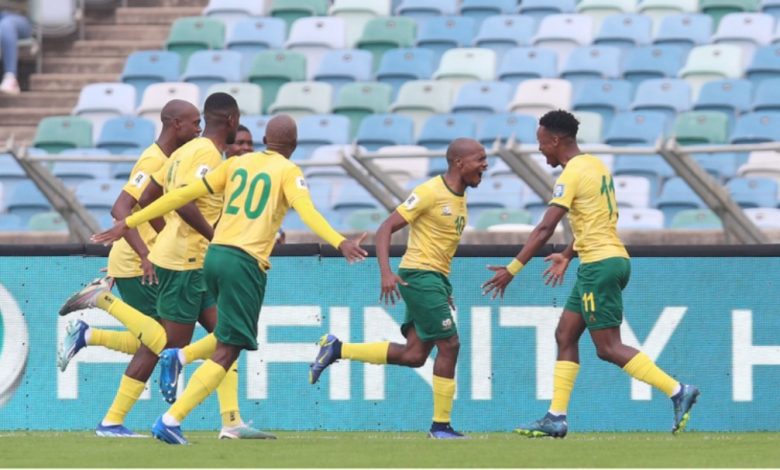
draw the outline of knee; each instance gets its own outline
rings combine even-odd
[[[574,341],[574,336],[571,331],[565,328],[560,325],[557,326],[555,333],[555,337],[556,343],[559,348],[568,346]]]
[[[596,347],[597,356],[602,360],[609,362],[613,362],[614,350],[610,345],[602,345]]]
[[[459,338],[456,335],[444,343],[437,345],[439,355],[444,355],[450,357],[454,359],[458,357],[460,346]]]
[[[405,352],[404,357],[404,364],[412,368],[418,368],[422,367],[425,363],[427,359],[427,355],[422,352],[424,351],[410,350]]]

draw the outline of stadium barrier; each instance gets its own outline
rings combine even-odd
[[[307,367],[316,352],[315,340],[328,331],[350,341],[403,340],[398,329],[405,307],[379,305],[379,273],[374,258],[350,267],[332,249],[315,245],[283,246],[275,252],[258,333],[259,351],[241,354],[239,395],[242,416],[269,430],[424,431],[430,423],[432,358],[419,370],[342,361],[330,368],[316,387],[307,383]],[[625,343],[638,347],[680,380],[698,385],[703,392],[689,428],[702,431],[780,431],[780,288],[780,244],[748,247],[632,247],[632,279],[625,292],[626,318],[622,332]],[[56,350],[70,318],[83,318],[96,327],[118,327],[117,322],[100,310],[89,310],[58,318],[56,313],[65,297],[94,277],[105,264],[104,247],[70,245],[46,247],[0,246],[0,342],[0,430],[85,430],[94,428],[109,407],[129,356],[90,346],[77,355],[63,374],[56,368]],[[576,259],[562,288],[545,287],[541,276],[546,264],[538,257],[514,280],[502,302],[482,297],[480,286],[490,275],[485,265],[506,263],[518,247],[502,246],[462,246],[454,261],[451,280],[458,309],[456,318],[461,343],[453,421],[463,431],[505,431],[545,413],[552,391],[552,370],[555,358],[554,327],[575,279]],[[669,431],[673,422],[669,399],[644,384],[633,381],[619,369],[599,360],[588,337],[581,340],[582,367],[570,406],[569,420],[572,431]],[[166,407],[157,389],[157,372],[127,421],[129,427],[145,431]],[[220,424],[215,396],[209,398],[184,423],[185,430],[216,430]],[[394,267],[403,247],[393,247]],[[197,365],[185,368],[186,379]]]

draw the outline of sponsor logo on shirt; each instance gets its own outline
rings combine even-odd
[[[132,180],[132,185],[133,185],[138,188],[141,188],[145,182],[148,176],[146,173],[138,171],[133,177]]]
[[[450,207],[451,206],[444,206],[442,210],[442,215],[445,216],[450,216],[452,215],[452,211]]]

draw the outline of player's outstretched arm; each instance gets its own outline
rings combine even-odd
[[[487,281],[482,285],[483,295],[491,293],[494,300],[499,295],[502,299],[507,286],[520,271],[536,252],[544,246],[553,234],[557,225],[566,213],[566,209],[552,204],[548,208],[542,220],[534,229],[531,233],[526,243],[516,257],[507,266],[488,266],[488,269],[494,273],[493,277]]]
[[[310,197],[309,196],[297,198],[292,205],[304,223],[317,235],[331,245],[339,250],[349,263],[359,261],[363,261],[367,255],[367,252],[359,246],[367,234],[365,233],[355,239],[349,240],[334,230],[324,217],[316,210]]]
[[[130,229],[125,233],[124,237],[128,244],[136,253],[140,257],[142,270],[143,270],[142,283],[157,284],[158,282],[155,271],[152,264],[148,259],[149,249],[141,237],[136,229]],[[136,199],[132,195],[125,191],[121,191],[111,210],[112,217],[116,220],[121,220],[129,216],[137,203]]]
[[[408,285],[399,276],[392,271],[389,260],[390,244],[392,234],[406,226],[409,223],[395,210],[380,226],[376,233],[376,251],[381,277],[380,304],[382,301],[395,305],[396,301],[401,299],[397,284]]]

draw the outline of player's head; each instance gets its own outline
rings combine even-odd
[[[549,165],[553,167],[557,167],[563,163],[562,157],[570,153],[572,146],[576,146],[576,142],[579,123],[574,115],[564,110],[557,110],[548,112],[540,118],[539,127],[537,130],[537,138],[539,145],[539,150],[546,158]]]
[[[161,134],[161,138],[166,139],[172,136],[175,140],[178,147],[198,136],[201,132],[200,123],[200,114],[197,108],[192,104],[186,101],[175,99],[168,102],[161,111],[161,121],[163,125]]]
[[[253,144],[253,138],[251,133],[247,127],[239,124],[236,133],[235,141],[230,147],[229,155],[234,156],[240,156],[254,151]]]
[[[287,115],[281,114],[275,116],[269,120],[266,126],[263,141],[269,150],[275,151],[289,158],[295,150],[297,146],[297,126],[295,120]]]
[[[212,128],[216,131],[220,132],[224,132],[225,143],[229,145],[234,143],[239,122],[239,109],[236,100],[229,94],[222,92],[217,92],[208,96],[204,105],[204,115],[207,128]]]
[[[478,141],[468,138],[458,138],[451,142],[446,152],[446,156],[448,164],[448,172],[454,172],[459,175],[462,180],[467,187],[477,187],[481,181],[482,175],[487,169],[488,166],[486,153],[484,148]]]

